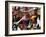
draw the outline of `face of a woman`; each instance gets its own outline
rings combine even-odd
[[[32,11],[31,14],[34,15],[35,13],[35,11]]]

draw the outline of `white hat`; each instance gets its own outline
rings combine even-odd
[[[38,8],[34,7],[33,8],[28,11],[38,10]]]

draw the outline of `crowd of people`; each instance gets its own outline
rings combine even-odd
[[[40,24],[39,26],[40,18],[40,14],[38,14],[38,8],[36,7],[32,7],[34,8],[29,9],[29,7],[24,7],[23,6],[22,11],[20,7],[15,7],[13,8],[12,9],[12,30],[27,30],[36,29],[40,29]]]

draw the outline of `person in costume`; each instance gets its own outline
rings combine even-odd
[[[12,22],[13,26],[12,24],[12,30],[17,30],[18,28],[18,24],[13,23],[16,22],[20,20],[18,14],[18,12],[20,8],[21,7],[15,6],[12,11]]]
[[[32,28],[36,28],[37,23],[37,19],[39,16],[38,12],[37,14],[38,8],[33,8],[31,12],[31,14],[30,19],[32,24]]]

